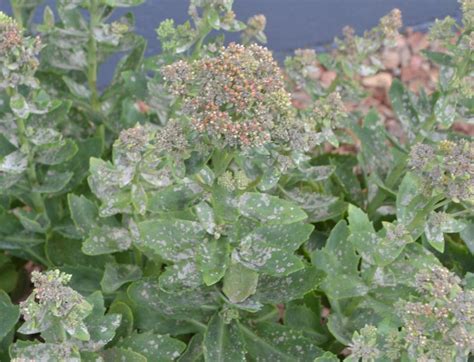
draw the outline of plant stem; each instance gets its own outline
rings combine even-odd
[[[12,1],[11,2],[11,6],[13,15],[16,22],[23,27],[27,24],[25,24],[23,22],[23,16],[21,7],[20,7],[16,4],[17,2],[18,1],[14,0]]]
[[[46,259],[40,255],[38,254],[30,248],[25,248],[24,250],[32,257],[41,263],[45,266],[49,268],[53,268],[55,266],[52,264]]]
[[[24,151],[27,155],[27,175],[31,188],[39,185],[36,172],[34,161],[34,154],[31,149],[28,140],[26,136],[26,130],[25,126],[24,119],[18,117],[16,120],[19,140],[20,144]],[[45,212],[45,205],[40,193],[31,191],[31,197],[32,201],[35,208],[38,213],[42,213]]]
[[[99,100],[97,86],[97,71],[98,67],[97,52],[97,42],[94,35],[94,29],[98,26],[100,21],[100,17],[98,13],[98,0],[91,0],[90,5],[89,39],[88,48],[88,73],[87,75],[89,88],[91,92],[91,106],[94,112],[99,112]]]

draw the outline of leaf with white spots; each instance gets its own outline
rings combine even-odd
[[[195,262],[191,259],[187,260],[183,260],[167,267],[165,272],[160,275],[160,287],[164,292],[177,293],[187,290],[199,287],[202,283],[202,276]]]
[[[19,318],[20,314],[18,306],[14,305],[11,301],[7,293],[0,289],[0,315],[2,316],[0,319],[0,341],[12,330]]]
[[[402,225],[397,225],[385,222],[383,222],[384,228],[377,233],[374,228],[367,215],[360,209],[350,204],[349,209],[349,224],[350,234],[349,239],[356,249],[362,256],[365,261],[371,264],[375,264],[379,266],[384,266],[389,264],[395,260],[400,254],[405,246],[413,241],[411,236]]]
[[[368,288],[360,276],[358,270],[358,265],[360,258],[356,255],[354,247],[348,240],[350,233],[345,221],[340,221],[332,230],[324,248],[320,250],[316,250],[312,255],[312,260],[314,265],[325,272],[326,276],[321,284],[321,288],[330,298],[337,299],[348,298],[367,294]]]
[[[228,267],[230,258],[229,255],[230,251],[230,247],[227,239],[223,238],[217,240],[215,239],[208,242],[201,243],[199,247],[199,252],[197,256],[197,262],[205,284],[208,285],[213,285],[222,279]]]
[[[189,342],[185,352],[181,355],[178,361],[181,362],[204,362],[203,341],[204,337],[203,334],[195,334]]]
[[[121,227],[113,227],[104,225],[104,226],[92,228],[88,238],[83,242],[82,251],[87,255],[96,255],[107,254],[126,250],[131,246],[132,240],[129,230]]]
[[[209,234],[213,235],[215,231],[216,225],[214,211],[209,204],[204,201],[195,206],[195,208],[197,217],[202,226]]]
[[[35,343],[28,341],[19,340],[10,347],[10,357],[18,361],[80,361],[80,356],[77,350],[72,348],[71,344],[65,343]]]
[[[251,295],[255,293],[258,281],[258,273],[238,263],[233,262],[229,267],[224,277],[223,291],[232,303],[238,303],[243,301]]]
[[[15,151],[0,159],[0,171],[9,174],[20,174],[26,171],[28,164],[27,155],[20,151]]]
[[[138,184],[133,184],[131,188],[131,199],[134,209],[138,214],[143,215],[146,213],[148,201],[148,197],[146,192],[144,188],[141,184],[137,183]]]
[[[470,250],[471,254],[474,254],[474,223],[470,222],[461,232],[460,235],[462,239],[465,243],[469,250]]]
[[[412,173],[408,172],[403,178],[399,188],[396,200],[396,212],[397,220],[400,224],[409,225],[413,220],[421,209],[425,207],[427,200],[425,196],[421,193],[422,187],[418,178]],[[420,223],[412,233],[412,235],[420,235],[423,231],[423,223]]]
[[[246,361],[245,355],[246,351],[240,329],[234,321],[226,323],[220,313],[216,313],[210,321],[204,336],[203,347],[205,360],[215,362],[231,362]]]
[[[444,252],[444,233],[455,233],[460,232],[467,226],[463,221],[457,220],[452,216],[448,214],[441,212],[432,212],[428,218],[427,222],[425,224],[424,229],[427,240],[433,248],[442,253]]]
[[[75,225],[77,230],[83,235],[88,235],[89,231],[92,227],[96,226],[96,221],[98,217],[98,209],[95,204],[84,196],[77,196],[73,194],[68,194],[68,204],[72,219]]]
[[[284,277],[275,277],[263,274],[259,276],[256,293],[250,298],[264,304],[276,304],[289,302],[289,301],[301,298],[307,293],[317,288],[324,276],[322,272],[317,270],[315,267],[308,267]]]
[[[137,242],[137,246],[146,248],[154,251],[165,259],[176,262],[194,257],[196,254],[196,248],[206,238],[206,233],[199,223],[187,220],[171,219],[151,219],[138,224],[138,228],[140,232],[140,238]]]
[[[142,354],[138,353],[134,351],[116,347],[114,347],[101,352],[100,354],[104,362],[118,362],[116,361],[125,362],[148,362],[147,358]]]
[[[338,357],[334,354],[330,352],[326,352],[321,356],[316,358],[313,362],[338,362],[340,361]]]
[[[100,292],[95,292],[85,299],[93,306],[92,312],[84,321],[90,334],[90,338],[86,343],[84,347],[85,350],[94,351],[98,351],[114,338],[115,332],[121,323],[121,314],[112,314],[104,315],[105,312],[104,299]]]
[[[266,194],[248,192],[242,195],[239,200],[238,205],[240,213],[244,216],[259,220],[263,223],[282,224],[289,224],[304,220],[308,217],[305,212],[296,205],[288,201]]]
[[[175,360],[179,357],[186,347],[186,344],[181,341],[165,335],[154,334],[151,332],[146,332],[144,333],[135,333],[128,337],[118,342],[116,346],[127,350],[131,350],[144,356],[150,361],[163,362],[170,362]]]
[[[148,198],[148,204],[147,209],[152,213],[158,213],[182,210],[190,206],[194,201],[197,198],[201,195],[203,190],[197,183],[191,182],[186,182],[179,185],[171,185],[156,191],[147,192]]]
[[[155,278],[148,278],[132,283],[128,290],[128,296],[135,304],[155,310],[164,315],[172,318],[179,319],[198,318],[206,316],[219,308],[216,302],[218,297],[215,288],[201,287],[190,290],[185,290],[180,293],[168,293],[160,289],[159,281]]]
[[[456,117],[456,105],[455,101],[445,96],[441,96],[436,102],[434,108],[433,113],[436,119],[436,121],[442,128],[447,129],[452,125]]]
[[[141,278],[142,274],[140,267],[132,264],[121,264],[107,263],[105,266],[104,274],[101,281],[101,286],[104,293],[112,293],[119,289],[123,285],[129,282],[137,280]]]
[[[233,256],[243,264],[252,269],[257,270],[275,276],[284,276],[301,269],[305,266],[300,258],[294,255],[294,251],[300,247],[309,237],[314,228],[311,224],[294,223],[288,225],[284,224],[266,225],[255,229],[243,238],[238,248],[234,252]]]
[[[323,354],[323,350],[316,346],[314,341],[304,336],[302,331],[293,329],[283,325],[274,323],[260,323],[253,329],[243,324],[239,324],[241,330],[245,340],[247,350],[252,359],[256,361],[302,362],[311,361],[315,358]]]

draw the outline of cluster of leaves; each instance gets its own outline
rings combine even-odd
[[[145,59],[146,40],[133,33],[133,15],[109,22],[115,8],[139,5],[142,0],[58,0],[55,12],[46,7],[43,22],[35,27],[38,37],[24,30],[37,2],[14,1],[15,20],[0,14],[0,329],[0,360],[97,361],[336,361],[344,357],[351,361],[420,360],[466,360],[474,352],[473,259],[474,146],[469,138],[451,130],[454,121],[467,121],[473,114],[472,73],[473,2],[463,0],[463,25],[447,20],[435,24],[431,35],[446,46],[443,53],[426,52],[426,56],[440,65],[440,85],[434,94],[413,94],[395,80],[390,91],[391,102],[406,135],[404,143],[387,133],[376,112],[348,112],[343,104],[358,89],[355,75],[377,70],[376,52],[392,40],[401,22],[399,11],[393,11],[361,38],[348,30],[334,57],[301,50],[286,62],[286,73],[278,67],[269,50],[253,42],[264,42],[265,17],[257,14],[246,24],[235,19],[231,0],[190,0],[190,21],[179,25],[168,19],[156,29],[164,52]],[[111,83],[101,90],[97,86],[98,66],[116,52],[122,55]],[[338,74],[332,85],[326,89],[308,75],[315,62],[322,62]],[[312,104],[305,110],[294,109],[289,91],[296,84],[312,96]],[[225,31],[241,32],[243,45],[224,45]],[[342,154],[336,150],[341,145],[353,147],[357,152]]]

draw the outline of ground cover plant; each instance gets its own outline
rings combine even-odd
[[[436,48],[422,52],[425,58],[440,69],[435,89],[414,91],[395,78],[387,92],[401,132],[391,133],[376,109],[365,108],[367,77],[377,76],[384,66],[379,55],[395,44],[402,21],[398,9],[384,16],[377,27],[360,36],[347,27],[331,52],[318,54],[311,50],[298,50],[281,68],[265,46],[265,16],[257,15],[244,22],[236,19],[231,0],[190,0],[189,21],[179,25],[170,19],[156,26],[163,52],[145,58],[146,40],[133,32],[135,19],[131,13],[119,18],[113,16],[114,9],[139,5],[143,0],[57,0],[55,9],[45,8],[42,24],[31,24],[31,16],[41,1],[12,0],[13,17],[0,14],[0,361],[341,361],[468,361],[474,351],[474,146],[470,136],[452,125],[473,123],[474,2],[461,0],[462,18],[459,23],[449,17],[435,22],[429,36]],[[96,79],[102,63],[111,56],[120,57],[112,81],[100,90]],[[224,42],[228,32],[241,33],[241,44]],[[315,75],[322,67],[333,75],[328,83]]]

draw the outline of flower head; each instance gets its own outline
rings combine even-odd
[[[382,32],[386,37],[390,39],[394,39],[398,34],[398,30],[402,25],[402,17],[400,9],[393,9],[390,13],[380,19],[380,28]]]
[[[474,198],[474,145],[468,141],[462,140],[458,142],[443,141],[435,145],[418,144],[413,147],[411,151],[409,164],[414,172],[421,178],[427,190],[437,190],[442,192],[455,201],[463,200],[471,202]]]
[[[182,113],[191,120],[192,126],[196,131],[222,144],[233,147],[249,148],[259,146],[270,141],[286,141],[293,117],[290,95],[284,90],[282,74],[270,51],[257,45],[243,46],[232,43],[226,48],[222,48],[216,57],[206,58],[192,62],[180,61],[164,68],[163,74],[174,96],[182,97]]]
[[[373,360],[381,356],[381,352],[377,346],[377,330],[375,326],[367,325],[359,331],[354,333],[351,344],[350,343],[349,347],[351,351],[351,356],[355,358],[360,358],[364,360]]]
[[[248,19],[247,26],[242,35],[243,43],[249,43],[252,39],[256,39],[262,43],[266,43],[266,38],[263,32],[264,32],[267,22],[266,18],[263,14],[255,15]]]
[[[41,43],[39,38],[32,38],[24,37],[22,29],[20,25],[16,23],[13,19],[0,12],[0,90],[10,87],[14,88],[20,85],[36,86],[36,81],[33,76],[39,64],[36,56],[41,48]]]

